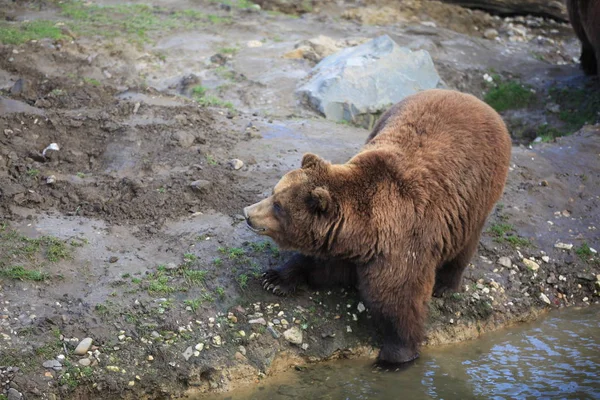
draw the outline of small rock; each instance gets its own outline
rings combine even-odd
[[[351,327],[349,326],[347,326],[346,329],[348,333],[351,333],[352,331]]]
[[[303,350],[307,350],[309,348],[309,344],[307,343],[303,343],[301,346],[301,347]]]
[[[570,250],[573,248],[573,244],[568,244],[560,242],[557,243],[553,246],[558,249]]]
[[[188,148],[192,146],[196,140],[195,136],[188,132],[183,131],[179,131],[172,134],[172,139],[176,141],[180,146],[184,148]]]
[[[9,388],[8,390],[7,397],[8,400],[21,400],[23,397],[21,393],[17,390],[13,388]]]
[[[236,360],[241,361],[247,360],[246,359],[246,357],[242,354],[240,352],[236,352],[234,356]]]
[[[193,349],[190,345],[183,353],[183,357],[184,357],[186,361],[193,355]]]
[[[239,348],[239,352],[245,356],[246,356],[246,348],[242,345],[240,345]]]
[[[560,112],[560,107],[558,104],[554,103],[547,103],[545,109],[546,107],[546,110],[552,113],[556,114]]]
[[[247,47],[252,48],[262,47],[263,43],[259,41],[255,40],[252,40],[247,42]]]
[[[137,114],[137,113],[139,110],[141,104],[139,103],[141,102],[136,102],[133,109],[133,114]]]
[[[483,36],[487,39],[491,40],[495,40],[497,38],[499,34],[497,30],[492,28],[488,29],[487,29],[483,32]]]
[[[273,319],[273,324],[278,325],[282,322],[278,319]]]
[[[550,257],[548,256],[542,256],[542,261],[545,261],[543,262],[548,263],[550,261]]]
[[[82,358],[84,359],[80,359],[78,362],[80,365],[86,367],[90,365],[91,364],[91,360],[88,358]]]
[[[551,300],[550,302],[549,298],[543,293],[540,294],[540,299],[546,303],[550,305],[551,305]]]
[[[508,257],[500,257],[497,262],[499,264],[507,268],[509,268],[512,266],[512,262],[510,258]]]
[[[109,259],[109,263],[116,263],[119,259],[119,258],[115,256],[111,256]]]
[[[91,338],[84,338],[78,345],[75,350],[74,353],[76,355],[85,355],[91,346],[93,341]]]
[[[243,161],[242,161],[238,159],[233,159],[229,161],[228,164],[232,169],[237,170],[241,169],[243,166],[244,165]]]
[[[204,343],[198,343],[195,347],[196,350],[198,351],[202,351],[204,348]]]
[[[154,359],[155,358],[151,355],[148,355],[147,360],[149,361],[153,361]]]
[[[303,335],[301,330],[298,326],[294,326],[283,333],[285,339],[294,344],[301,344],[303,339]]]
[[[212,339],[213,344],[218,347],[221,346],[222,342],[222,341],[221,337],[217,335],[218,336],[214,336]]]
[[[363,303],[361,302],[359,302],[357,306],[357,309],[359,313],[361,313],[365,311],[366,309]]]
[[[47,361],[46,361],[42,364],[44,368],[51,369],[61,368],[62,367],[61,363],[57,360],[49,360]]]
[[[526,267],[532,270],[532,271],[536,271],[540,268],[539,264],[538,264],[534,261],[525,258],[522,260]]]
[[[272,326],[268,326],[267,329],[275,339],[279,339],[280,335]]]
[[[266,320],[263,318],[256,318],[258,319],[253,319],[248,321],[249,324],[256,324],[267,325]]]
[[[46,178],[46,183],[49,185],[54,184],[56,181],[56,177],[53,175],[51,175]]]
[[[588,302],[589,300],[589,298],[588,297],[584,297],[582,300],[584,301],[582,302]]]
[[[211,184],[211,182],[207,180],[200,179],[200,180],[193,181],[190,185],[194,190],[201,190],[210,186]]]

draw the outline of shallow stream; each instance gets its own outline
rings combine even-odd
[[[596,306],[585,309],[568,309],[551,313],[540,320],[487,334],[476,340],[450,345],[424,349],[419,360],[412,367],[400,372],[382,372],[373,369],[370,360],[345,360],[310,366],[300,371],[293,371],[283,374],[249,390],[238,391],[211,398],[239,400],[260,399],[366,399],[379,400],[396,399],[600,399],[600,308]]]

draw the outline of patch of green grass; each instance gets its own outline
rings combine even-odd
[[[223,260],[219,257],[217,257],[213,259],[213,264],[218,267],[222,265],[223,264]]]
[[[83,179],[87,176],[82,172],[78,172],[77,171],[76,176],[82,179]]]
[[[169,277],[163,274],[162,272],[158,271],[154,276],[150,278],[148,286],[148,292],[151,294],[167,294],[172,293],[176,290],[169,285]]]
[[[255,3],[251,1],[247,0],[212,0],[210,1],[230,6],[236,8],[244,9],[252,7]]]
[[[49,278],[49,274],[39,271],[27,270],[21,266],[15,266],[5,269],[0,269],[0,277],[4,277],[17,280],[26,281],[37,281],[39,282],[44,281]]]
[[[214,302],[214,298],[211,293],[206,292],[202,294],[202,301],[208,302],[210,303]]]
[[[247,286],[248,278],[249,280],[248,275],[244,274],[240,274],[236,279],[240,287],[240,288],[244,289]]]
[[[202,98],[205,94],[207,90],[204,86],[200,85],[199,85],[192,88],[192,97],[194,97],[196,99]]]
[[[191,299],[187,300],[184,300],[184,305],[192,310],[192,312],[196,312],[202,303],[202,299]]]
[[[63,38],[64,36],[61,31],[61,28],[57,26],[55,21],[41,20],[34,20],[36,21],[20,22],[10,22],[4,21],[0,22],[0,43],[7,45],[18,45],[33,40],[38,40],[46,38],[56,40]]]
[[[65,370],[60,376],[59,379],[59,384],[62,386],[66,386],[71,389],[75,389],[84,381],[90,378],[93,374],[93,369],[90,367],[83,367],[77,366],[66,360],[64,364]]]
[[[579,89],[567,87],[562,88],[554,87],[549,90],[550,99],[560,106],[559,119],[566,124],[566,134],[572,133],[578,130],[585,124],[593,124],[600,121],[600,115],[598,111],[600,108],[600,91],[593,89]]]
[[[209,165],[216,166],[217,164],[217,162],[213,156],[207,154],[206,156],[206,160]]]
[[[244,249],[235,247],[221,247],[217,250],[221,253],[225,255],[230,259],[234,260],[239,258],[245,255],[246,253]]]
[[[31,177],[37,177],[39,175],[40,171],[37,169],[30,169],[27,171],[27,175]]]
[[[484,99],[492,108],[499,112],[505,111],[511,109],[517,109],[526,107],[532,102],[534,95],[530,90],[530,88],[516,81],[507,81],[497,83],[495,87],[493,87],[485,94]]]
[[[537,136],[540,137],[543,143],[553,142],[557,137],[564,136],[565,132],[561,131],[554,127],[552,127],[547,124],[542,124],[538,129]]]
[[[191,253],[185,253],[183,257],[185,262],[187,263],[196,261],[198,258],[195,254]]]
[[[228,54],[235,55],[241,49],[234,47],[225,47],[218,50],[218,52],[222,54]]]
[[[515,235],[509,235],[505,237],[502,239],[509,243],[515,247],[519,246],[520,247],[526,247],[531,245],[531,243],[528,239]]]
[[[222,287],[220,286],[216,288],[215,291],[219,297],[219,298],[223,298],[225,294],[225,289]]]
[[[95,86],[100,86],[101,84],[101,82],[94,78],[92,78],[84,77],[83,80],[86,84],[89,84]]]
[[[514,229],[512,225],[504,223],[498,223],[491,225],[488,231],[497,237],[502,237],[507,233],[513,230]]]
[[[234,107],[232,103],[228,101],[225,101],[215,96],[211,95],[206,95],[202,97],[195,99],[200,106],[207,107],[220,107],[224,108],[233,109]]]
[[[233,71],[224,66],[220,66],[216,68],[215,69],[215,73],[220,77],[224,79],[226,79],[234,81],[236,78],[236,73]]]
[[[184,273],[187,282],[191,285],[199,285],[204,283],[206,278],[207,272],[208,271],[200,270],[186,270]]]
[[[580,246],[575,249],[575,252],[580,258],[585,259],[589,258],[593,256],[593,253],[587,242],[585,242]]]

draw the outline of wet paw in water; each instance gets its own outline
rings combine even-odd
[[[295,292],[296,286],[285,282],[280,275],[276,270],[267,270],[263,275],[263,280],[262,285],[265,290],[270,291],[279,296],[286,296],[291,294]]]

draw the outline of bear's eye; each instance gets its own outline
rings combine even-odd
[[[282,208],[280,203],[279,202],[275,202],[273,205],[274,210],[276,213],[280,213],[282,212]]]

